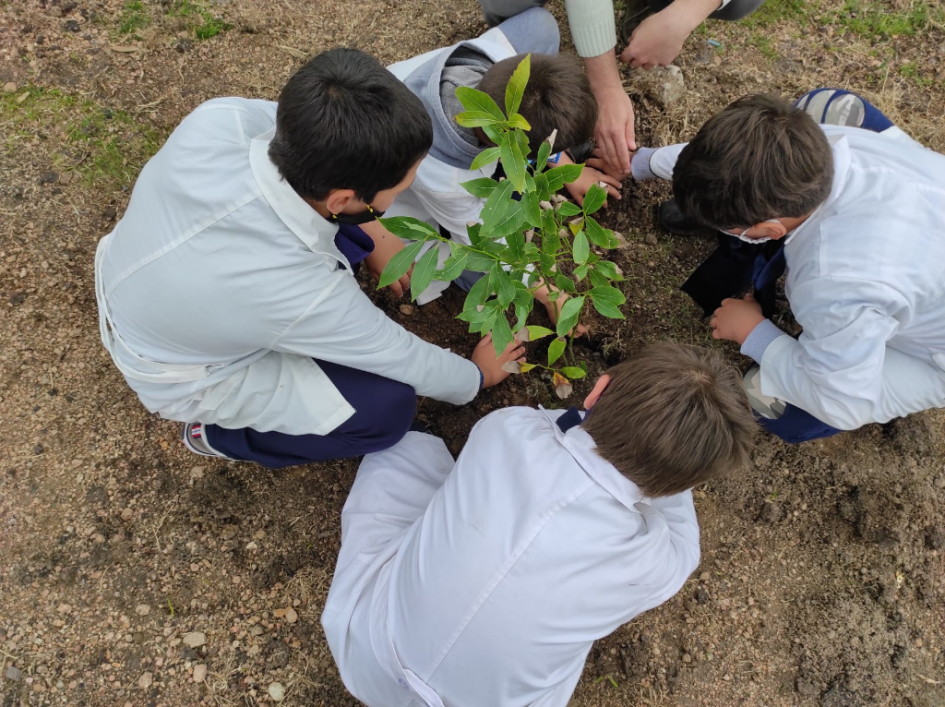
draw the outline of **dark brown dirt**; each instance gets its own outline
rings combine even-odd
[[[354,460],[272,472],[248,465],[203,462],[180,448],[177,425],[148,416],[122,381],[98,341],[91,265],[95,244],[121,215],[138,170],[180,119],[206,98],[226,94],[271,98],[303,57],[337,44],[360,46],[390,63],[481,31],[474,0],[234,0],[202,3],[211,18],[219,15],[230,27],[210,40],[197,37],[194,16],[168,16],[164,0],[141,0],[144,24],[125,34],[131,3],[124,0],[0,0],[0,86],[11,82],[15,91],[0,95],[0,429],[0,705],[266,705],[271,682],[286,686],[285,704],[353,706],[337,676],[318,623],[339,543],[339,513],[357,468]],[[676,598],[597,644],[573,700],[576,706],[665,705],[865,706],[934,707],[945,704],[945,456],[943,415],[927,414],[795,448],[763,436],[748,472],[696,491],[703,539],[703,564]],[[771,0],[765,20],[713,26],[692,36],[680,60],[689,93],[675,104],[658,105],[650,77],[627,76],[628,89],[637,101],[640,142],[662,145],[683,138],[732,98],[755,90],[797,95],[819,85],[845,85],[867,94],[919,140],[945,150],[944,30],[933,22],[915,33],[875,39],[856,33],[839,0],[805,3],[807,17]],[[628,185],[608,219],[631,243],[614,257],[626,275],[627,322],[593,320],[589,339],[574,349],[595,374],[651,341],[667,338],[713,345],[698,311],[676,288],[712,243],[671,237],[652,228],[652,205],[667,195],[665,185]],[[457,452],[475,421],[494,408],[519,404],[560,405],[544,378],[528,374],[489,391],[463,409],[424,400],[419,416]],[[408,316],[381,294],[376,301],[397,320],[433,341],[465,353],[475,341],[457,321],[462,296],[454,292]],[[205,633],[205,645],[189,646],[189,632]],[[581,401],[591,383],[580,382],[572,400]],[[892,0],[889,14],[916,5]]]

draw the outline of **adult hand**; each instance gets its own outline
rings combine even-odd
[[[719,7],[719,0],[676,0],[663,10],[648,17],[637,27],[631,35],[628,45],[621,55],[620,60],[634,68],[650,69],[656,66],[664,66],[672,63],[679,54],[686,39],[707,17]]]
[[[607,173],[590,166],[590,160],[585,165],[579,179],[565,185],[567,190],[579,205],[583,206],[585,196],[592,185],[599,184],[606,189],[608,196],[618,200],[621,199],[620,189],[621,181]],[[608,204],[605,199],[604,206]]]
[[[598,96],[599,112],[598,119],[595,129],[595,140],[603,159],[610,167],[611,172],[626,176],[630,171],[631,151],[636,149],[634,122],[635,117],[631,99],[621,86],[616,90],[609,90]]]
[[[614,50],[611,50],[597,57],[588,57],[584,59],[586,71],[595,97],[598,103],[598,120],[595,129],[595,139],[603,158],[618,175],[626,175],[630,169],[630,152],[636,149],[633,105],[623,87],[618,69]]]
[[[385,229],[377,222],[362,225],[363,230],[371,237],[375,245],[374,251],[366,257],[365,262],[374,280],[379,281],[382,273],[392,257],[406,247],[400,239]],[[393,295],[398,298],[402,297],[410,285],[411,267],[409,271],[388,286]]]
[[[603,154],[599,149],[595,149],[592,154],[591,158],[586,161],[585,165],[600,172],[602,172],[614,180],[621,182],[626,175],[617,171],[603,158]],[[630,154],[631,169],[632,171],[632,161],[635,153]]]
[[[500,356],[496,357],[491,333],[483,337],[477,345],[472,354],[471,359],[479,368],[483,375],[482,388],[489,388],[499,383],[509,376],[510,374],[502,369],[503,365],[512,361],[525,363],[525,348],[516,342],[511,342]]]
[[[730,340],[742,345],[757,325],[764,321],[761,307],[752,295],[748,294],[744,299],[723,299],[721,306],[714,313],[710,323],[712,330],[712,338],[717,339]]]

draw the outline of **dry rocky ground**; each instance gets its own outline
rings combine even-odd
[[[253,466],[200,461],[178,443],[178,425],[147,415],[111,365],[98,340],[92,269],[94,247],[125,207],[138,170],[182,117],[208,97],[231,94],[273,99],[286,77],[310,54],[338,44],[361,47],[390,63],[482,31],[474,0],[0,0],[0,430],[0,705],[257,705],[352,705],[334,669],[318,621],[339,545],[339,513],[357,467],[352,461],[270,472]],[[786,705],[933,707],[945,706],[945,419],[927,414],[794,448],[762,437],[751,470],[696,492],[703,533],[703,564],[674,600],[622,628],[595,647],[573,701],[575,706],[660,705]],[[661,145],[684,137],[732,98],[756,90],[795,95],[821,85],[847,85],[874,99],[909,132],[933,148],[945,149],[945,32],[941,5],[915,0],[770,0],[761,14],[739,25],[709,25],[693,35],[678,63],[681,75],[627,75],[627,86],[637,101],[640,142]],[[595,372],[653,339],[711,342],[696,310],[675,288],[712,244],[669,237],[653,229],[650,206],[666,194],[665,186],[628,186],[609,218],[631,241],[615,258],[627,274],[628,321],[620,326],[598,320],[588,343],[577,350]],[[419,415],[458,452],[474,420],[500,405],[552,403],[545,379],[519,377],[461,409],[424,401]],[[474,343],[456,321],[461,301],[453,294],[408,314],[380,295],[377,303],[409,327],[459,351]]]

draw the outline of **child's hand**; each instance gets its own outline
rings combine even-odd
[[[713,339],[730,340],[742,345],[757,325],[765,320],[761,308],[750,292],[744,299],[724,299],[721,306],[714,313],[710,323]]]
[[[630,172],[622,173],[614,169],[606,159],[600,149],[595,149],[592,153],[591,157],[586,161],[585,165],[605,174],[619,182],[623,180],[626,176],[629,176]],[[631,153],[630,157],[631,169],[632,171],[632,161],[635,153]]]
[[[364,260],[374,280],[379,281],[382,273],[392,257],[406,247],[400,239],[385,229],[377,222],[362,225],[363,230],[371,237],[375,245],[374,251]],[[396,298],[402,297],[410,285],[412,268],[399,279],[388,286]]]
[[[617,200],[621,198],[620,191],[621,181],[610,174],[598,170],[591,166],[588,162],[583,168],[580,178],[564,186],[579,205],[583,206],[584,198],[591,186],[598,183],[605,188],[609,196]],[[603,206],[607,206],[606,199]]]
[[[560,311],[569,297],[568,295],[545,283],[543,283],[534,293],[535,299],[544,305],[552,324],[557,324]],[[584,324],[578,323],[572,332],[575,337],[580,337],[588,331],[588,327]],[[556,300],[552,302],[548,296],[551,291],[558,291],[559,294]]]
[[[483,375],[482,388],[492,387],[511,375],[503,369],[504,364],[514,361],[525,363],[525,349],[517,342],[510,343],[503,353],[496,358],[491,332],[483,337],[474,350],[471,359],[479,368]]]

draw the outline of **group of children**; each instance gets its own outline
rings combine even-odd
[[[484,204],[460,186],[496,168],[469,169],[486,145],[477,132],[458,126],[456,88],[468,85],[499,96],[523,54],[532,54],[532,77],[520,108],[539,142],[555,128],[564,161],[593,136],[598,108],[579,63],[558,55],[557,25],[545,10],[533,7],[473,39],[385,68],[361,51],[337,49],[316,56],[289,80],[276,103],[228,97],[206,102],[187,117],[143,170],[123,218],[97,248],[96,277],[102,340],[122,374],[149,410],[184,423],[184,442],[192,452],[277,467],[358,455],[364,458],[342,514],[342,546],[322,622],[344,682],[354,696],[371,706],[567,706],[593,641],[674,595],[699,563],[699,534],[690,488],[746,465],[757,423],[791,442],[820,437],[945,404],[945,157],[916,144],[859,96],[836,90],[814,91],[793,105],[768,95],[742,98],[708,121],[688,144],[634,152],[631,178],[671,178],[675,200],[662,209],[671,228],[685,233],[718,232],[742,250],[725,268],[709,261],[701,276],[719,300],[710,320],[714,338],[733,340],[758,364],[743,378],[710,350],[668,343],[653,345],[602,375],[578,412],[511,408],[490,413],[475,427],[458,459],[413,419],[418,394],[461,405],[507,376],[502,366],[525,355],[516,343],[497,357],[488,338],[467,359],[406,332],[374,306],[353,277],[361,261],[376,275],[404,246],[375,219],[385,213],[415,215],[462,240]],[[569,189],[576,201],[597,181],[618,199],[623,170],[599,157]],[[768,319],[774,284],[785,270],[787,298],[803,333],[794,339]],[[455,284],[469,288],[476,274],[464,273]],[[400,294],[410,283],[406,276],[392,288]]]

